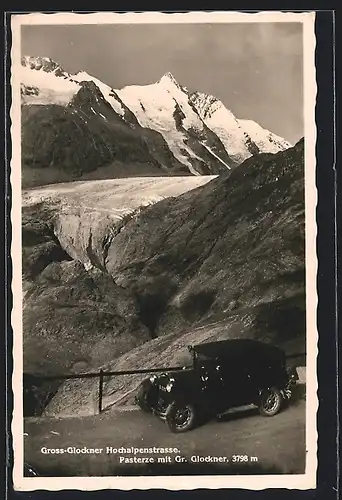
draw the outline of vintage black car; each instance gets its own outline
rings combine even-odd
[[[286,357],[284,352],[275,346],[257,341],[244,339],[235,339],[201,344],[188,347],[192,360],[192,365],[176,371],[152,375],[140,385],[136,398],[136,402],[142,410],[154,413],[166,422],[172,432],[186,432],[209,418],[221,415],[231,408],[252,404],[256,405],[263,416],[275,416],[282,407],[284,402],[291,397],[291,386],[295,379],[286,371]]]

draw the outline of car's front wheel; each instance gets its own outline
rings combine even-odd
[[[179,433],[188,431],[192,429],[196,424],[197,417],[194,405],[190,403],[178,402],[172,402],[168,407],[166,411],[166,422],[170,430],[175,433]]]
[[[136,395],[135,400],[140,409],[145,412],[150,412],[151,410],[152,394],[152,389],[150,384],[149,381],[144,381],[139,387],[139,388]]]
[[[272,387],[266,389],[261,392],[259,404],[259,411],[261,415],[266,416],[273,416],[277,414],[280,410],[283,402],[283,398],[280,391],[276,387]]]

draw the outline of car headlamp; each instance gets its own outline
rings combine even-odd
[[[150,376],[149,380],[151,380],[149,381],[153,383],[157,377],[156,375],[152,375],[153,376]]]
[[[166,386],[166,388],[165,386],[167,392],[171,392],[173,386],[173,382],[169,382]]]

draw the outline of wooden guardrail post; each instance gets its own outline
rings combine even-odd
[[[102,406],[103,388],[103,371],[104,370],[100,369],[99,376],[99,388],[98,405],[98,409],[99,415],[102,411]]]

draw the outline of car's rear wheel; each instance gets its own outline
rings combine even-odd
[[[166,411],[166,422],[170,430],[175,433],[179,433],[188,431],[192,429],[196,424],[196,412],[193,404],[189,403],[179,402],[172,402],[168,407]]]
[[[276,387],[272,387],[266,389],[261,392],[259,404],[259,411],[261,415],[266,416],[273,416],[277,414],[280,410],[283,402],[283,398],[280,391]]]

